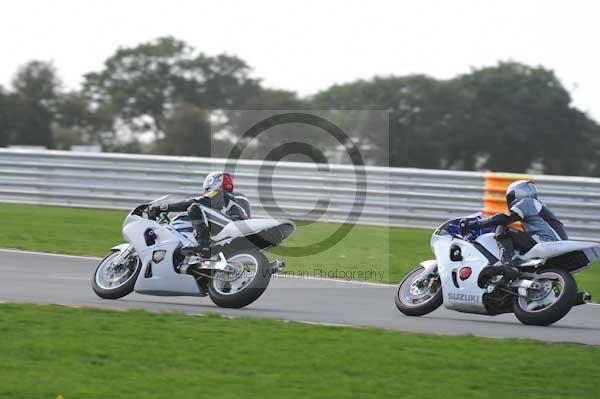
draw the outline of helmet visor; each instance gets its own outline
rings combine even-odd
[[[514,190],[509,192],[508,192],[506,196],[506,200],[507,202],[508,208],[510,208],[514,202],[516,197],[516,194]]]

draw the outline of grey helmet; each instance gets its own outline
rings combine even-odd
[[[528,198],[537,199],[537,195],[538,193],[535,185],[532,181],[524,180],[518,180],[509,185],[506,191],[506,199],[508,207],[510,208],[517,202],[523,199]]]

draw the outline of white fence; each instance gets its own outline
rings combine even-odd
[[[435,227],[445,220],[481,210],[483,205],[484,173],[396,168],[368,167],[360,168],[344,165],[320,165],[282,162],[276,163],[241,160],[234,163],[221,159],[115,154],[80,153],[56,151],[20,150],[0,149],[0,202],[36,203],[72,206],[117,209],[130,209],[135,205],[166,194],[182,197],[197,196],[200,192],[204,176],[211,171],[226,168],[235,174],[236,189],[249,197],[256,215],[286,216],[301,220],[315,220],[389,226]],[[582,238],[600,239],[600,179],[545,176],[536,176],[543,199],[564,221],[571,235]]]

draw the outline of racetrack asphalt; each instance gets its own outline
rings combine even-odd
[[[402,331],[441,334],[470,334],[483,337],[502,338],[526,338],[549,341],[575,342],[585,344],[600,345],[600,305],[591,304],[574,307],[566,317],[549,327],[523,326],[512,314],[489,316],[466,314],[448,310],[442,307],[430,314],[419,318],[405,316],[398,312],[394,304],[395,286],[379,284],[274,276],[268,289],[255,303],[243,309],[225,309],[216,307],[208,297],[161,297],[133,294],[118,300],[104,300],[97,297],[91,289],[90,280],[99,259],[6,250],[0,250],[0,301],[86,306],[116,309],[144,309],[154,311],[173,311],[197,314],[212,312],[236,316],[260,317],[329,324],[382,328]]]

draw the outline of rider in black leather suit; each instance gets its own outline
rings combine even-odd
[[[209,259],[211,256],[210,233],[209,222],[203,211],[201,206],[213,209],[225,215],[232,220],[241,220],[250,218],[250,209],[249,202],[246,197],[238,193],[233,193],[233,178],[229,173],[221,172],[213,172],[206,177],[203,186],[205,192],[202,196],[183,201],[151,207],[149,212],[152,217],[156,216],[161,212],[187,212],[191,220],[195,238],[197,242],[196,246],[182,248],[182,252],[186,255],[197,255],[204,259]]]

